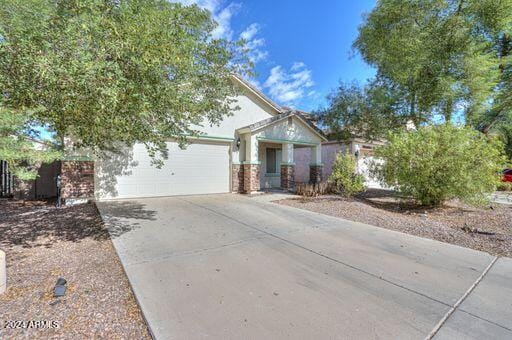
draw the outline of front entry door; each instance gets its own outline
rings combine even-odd
[[[262,163],[261,174],[261,188],[264,189],[276,188],[280,188],[280,167],[282,156],[282,150],[277,148],[266,147],[265,152],[264,159]]]

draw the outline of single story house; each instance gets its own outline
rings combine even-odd
[[[146,197],[237,192],[238,193],[252,193],[264,188],[292,189],[295,179],[295,160],[294,153],[300,150],[309,154],[308,162],[299,165],[308,171],[308,181],[317,182],[322,180],[323,167],[322,154],[322,144],[328,141],[323,132],[302,112],[279,106],[246,81],[234,75],[233,80],[244,90],[237,98],[237,105],[240,109],[228,116],[217,126],[201,126],[199,135],[190,137],[186,148],[181,150],[176,141],[171,139],[167,142],[168,156],[161,168],[154,167],[143,144],[137,144],[121,153],[116,153],[95,161],[84,159],[69,159],[62,162],[62,197],[68,200],[89,198],[93,197],[99,200]]]

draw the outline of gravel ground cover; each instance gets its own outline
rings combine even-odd
[[[512,257],[512,205],[493,204],[489,207],[479,208],[468,206],[456,201],[452,201],[439,208],[428,209],[416,205],[409,200],[400,197],[395,193],[384,190],[370,190],[352,199],[348,199],[337,196],[322,196],[315,198],[295,198],[276,201],[278,203],[376,226],[432,239],[487,252],[494,255]]]
[[[58,209],[48,202],[28,202],[24,204],[8,201],[0,201],[0,247],[7,255],[7,290],[0,298],[0,339],[150,339],[149,333],[112,243],[94,204],[66,207]],[[29,321],[54,321],[59,328],[25,328],[13,329],[7,327],[18,326],[27,327],[35,325],[8,322],[14,320]],[[64,297],[57,298],[53,297],[53,287],[60,276],[67,280],[67,291]]]

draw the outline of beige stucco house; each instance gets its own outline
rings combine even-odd
[[[94,161],[94,195],[97,200],[127,198],[222,193],[232,192],[251,193],[266,188],[279,188],[288,189],[293,185],[295,173],[294,153],[298,150],[302,150],[310,155],[307,164],[300,164],[308,169],[310,180],[320,182],[322,173],[322,143],[327,141],[325,135],[301,112],[279,106],[241,78],[234,77],[234,81],[244,90],[236,99],[240,109],[227,116],[218,127],[207,125],[196,127],[201,133],[188,139],[189,143],[185,149],[180,149],[176,141],[171,139],[167,142],[168,156],[161,168],[154,167],[144,145],[138,144],[121,154],[114,154]],[[75,196],[80,196],[81,192],[75,192]]]

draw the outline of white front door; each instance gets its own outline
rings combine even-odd
[[[98,163],[96,174],[96,193],[99,198],[129,198],[218,193],[225,193],[230,191],[230,170],[229,145],[225,144],[205,143],[192,143],[182,150],[173,142],[167,142],[169,153],[168,158],[160,169],[151,164],[151,159],[146,150],[145,146],[141,144],[136,144],[133,149],[127,152],[124,157],[114,156]]]

